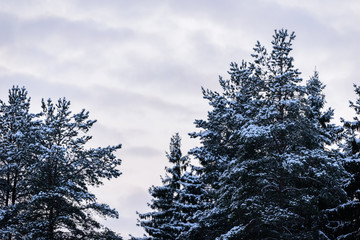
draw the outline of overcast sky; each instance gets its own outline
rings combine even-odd
[[[104,223],[127,239],[129,233],[141,237],[142,229],[136,226],[137,218],[136,211],[146,212],[150,196],[147,190],[151,185],[159,185],[167,160],[165,156],[172,133],[179,132],[183,139],[183,153],[196,145],[197,141],[189,139],[187,133],[195,131],[193,120],[206,117],[209,108],[201,93],[201,86],[212,89],[218,89],[218,75],[225,77],[231,61],[251,60],[250,54],[257,40],[269,48],[274,29],[286,28],[296,32],[297,37],[293,44],[295,65],[303,73],[302,77],[307,80],[315,68],[320,72],[320,78],[327,86],[326,90],[328,105],[335,108],[336,122],[342,116],[349,119],[352,115],[352,110],[348,108],[348,100],[354,100],[353,83],[360,84],[358,70],[360,66],[360,0],[337,0],[232,0],[212,1],[208,0],[176,1],[79,0],[59,1],[0,0],[0,99],[7,100],[8,89],[13,85],[25,86],[32,98],[33,111],[39,111],[41,99],[65,97],[72,102],[72,112],[77,112],[84,108],[90,111],[90,116],[98,121],[91,133],[94,137],[92,146],[124,145],[117,155],[123,160],[121,168],[123,175],[95,190],[100,201],[108,203],[119,211],[120,219],[108,220]]]

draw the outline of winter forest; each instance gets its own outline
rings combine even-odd
[[[149,203],[149,212],[138,212],[138,226],[147,233],[143,236],[129,236],[133,240],[203,240],[274,239],[360,239],[360,119],[341,119],[341,124],[333,124],[334,109],[325,109],[326,98],[323,92],[324,86],[317,71],[307,79],[302,79],[301,71],[294,66],[294,60],[291,53],[296,33],[282,29],[275,30],[270,49],[257,42],[253,49],[252,62],[230,63],[229,76],[218,79],[222,92],[202,88],[203,96],[211,107],[206,119],[194,120],[198,131],[189,133],[190,137],[199,140],[199,144],[186,153],[181,152],[181,137],[177,132],[171,137],[167,154],[168,164],[161,179],[162,185],[148,187],[152,199]],[[14,86],[9,90],[8,99],[0,101],[0,239],[8,240],[17,239],[121,239],[125,237],[100,224],[99,217],[118,218],[118,212],[106,203],[99,202],[89,188],[101,186],[104,181],[121,177],[121,160],[115,155],[122,145],[92,148],[87,143],[93,138],[88,132],[96,122],[85,109],[77,113],[72,113],[70,102],[65,98],[54,101],[50,99],[41,101],[41,112],[34,113],[30,112],[30,97],[25,87]],[[360,86],[354,85],[354,90],[358,97],[354,102],[350,101],[349,108],[356,115],[360,115]]]

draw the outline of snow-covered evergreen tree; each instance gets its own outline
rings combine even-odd
[[[31,196],[30,189],[31,183],[29,179],[33,171],[32,166],[36,159],[35,153],[37,152],[36,139],[37,132],[39,128],[39,124],[34,119],[36,115],[29,113],[30,103],[30,99],[27,95],[26,89],[13,86],[9,91],[9,98],[8,103],[0,101],[0,194],[0,239],[7,239],[18,238],[20,229],[22,224],[22,220],[19,216],[19,213],[26,211],[25,204]]]
[[[110,230],[102,227],[100,223],[94,218],[94,214],[107,217],[118,217],[117,212],[105,204],[98,203],[94,194],[89,193],[88,186],[100,186],[104,178],[109,179],[118,177],[121,172],[117,169],[121,161],[115,157],[114,153],[121,145],[95,148],[88,148],[86,144],[91,138],[87,133],[95,122],[89,119],[89,114],[84,110],[77,114],[72,114],[70,110],[70,102],[62,98],[55,104],[50,100],[42,102],[42,113],[35,115],[28,113],[29,105],[25,89],[13,88],[10,92],[9,106],[2,104],[1,113],[4,117],[1,122],[1,143],[0,150],[4,157],[1,164],[1,183],[7,180],[11,184],[1,185],[0,232],[5,239],[61,239],[120,239],[122,238]],[[10,194],[17,196],[8,200],[9,187],[11,187]],[[32,119],[36,116],[36,120]]]
[[[204,198],[205,210],[200,217],[198,223],[192,227],[186,239],[212,239],[224,232],[228,225],[227,221],[228,219],[224,209],[218,208],[217,204],[219,199],[217,193],[219,189],[226,186],[221,186],[225,183],[219,181],[229,162],[244,151],[240,148],[241,140],[239,134],[239,129],[250,120],[246,114],[250,115],[256,113],[257,109],[256,101],[259,101],[258,93],[263,84],[259,78],[251,78],[252,71],[255,71],[253,64],[243,63],[239,66],[235,63],[231,63],[231,67],[229,72],[231,79],[226,81],[220,77],[220,84],[224,92],[222,94],[209,90],[203,90],[204,97],[214,109],[208,113],[208,121],[200,120],[195,121],[198,128],[205,129],[197,133],[192,133],[191,136],[200,138],[202,146],[191,150],[191,152],[200,162],[202,166],[198,171],[202,173],[201,179],[206,185],[205,189],[207,193]],[[224,205],[228,204],[224,201]]]
[[[201,195],[202,187],[194,171],[186,172],[186,170],[189,165],[189,158],[181,154],[181,138],[177,132],[171,139],[169,153],[167,153],[167,157],[172,166],[170,167],[166,167],[166,175],[162,180],[163,186],[153,186],[148,190],[153,198],[150,207],[153,211],[139,215],[140,219],[138,224],[145,229],[149,236],[140,239],[148,239],[165,240],[176,239],[181,233],[186,231],[191,227],[193,214],[202,207],[199,195]]]
[[[350,102],[350,107],[354,109],[356,113],[356,115],[352,121],[346,121],[342,119],[344,130],[344,143],[341,145],[344,151],[344,166],[349,174],[348,180],[345,184],[345,189],[348,195],[348,201],[332,209],[326,211],[326,226],[327,230],[333,237],[333,238],[346,240],[355,239],[360,239],[360,164],[360,120],[358,117],[360,114],[360,87],[355,85],[354,85],[356,93],[358,97],[356,103]]]
[[[343,169],[335,154],[327,149],[326,145],[334,142],[336,127],[328,123],[332,115],[332,109],[323,113],[324,98],[321,92],[323,87],[316,74],[303,86],[299,71],[293,65],[293,59],[290,55],[295,34],[290,34],[285,30],[275,31],[270,54],[258,41],[254,49],[253,62],[243,62],[240,66],[231,63],[230,80],[219,79],[223,90],[223,94],[208,90],[204,91],[204,97],[208,99],[213,110],[209,112],[207,120],[196,120],[196,126],[204,130],[191,135],[200,139],[202,145],[192,151],[202,165],[202,178],[207,185],[209,199],[206,208],[202,213],[196,226],[189,231],[187,239],[318,239],[323,234],[320,230],[321,211],[335,206],[344,201],[345,193],[341,187]]]
[[[187,232],[192,228],[197,228],[197,221],[198,223],[197,213],[201,212],[206,204],[206,195],[205,184],[201,180],[199,176],[199,167],[191,165],[191,170],[183,173],[180,180],[181,187],[178,191],[178,197],[176,202],[175,200],[175,207],[180,214],[181,218],[180,219],[179,224],[182,228],[181,232],[176,239],[179,240],[185,239],[187,236]]]
[[[33,195],[27,206],[31,212],[31,216],[26,216],[26,230],[35,238],[52,239],[85,238],[95,234],[101,226],[95,219],[92,212],[102,216],[117,217],[117,212],[105,204],[97,204],[96,197],[88,191],[88,186],[97,186],[101,184],[103,178],[111,179],[120,175],[119,171],[116,167],[120,164],[120,160],[115,157],[114,153],[120,146],[111,146],[104,148],[86,149],[86,143],[92,138],[87,133],[96,121],[88,120],[89,113],[84,110],[77,114],[72,114],[70,110],[70,102],[65,99],[59,99],[56,105],[50,100],[42,102],[42,113],[43,119],[41,129],[41,151],[35,166],[37,170],[32,176],[33,188]]]

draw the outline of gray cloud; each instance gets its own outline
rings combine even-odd
[[[161,153],[155,149],[144,146],[145,147],[134,147],[127,149],[127,153],[130,155],[137,156],[147,157],[151,157],[155,156],[157,157],[162,154]]]
[[[201,95],[200,87],[219,89],[217,75],[226,76],[230,61],[250,60],[251,50],[257,40],[269,47],[274,28],[287,28],[297,34],[293,53],[295,64],[303,73],[303,78],[307,79],[316,67],[320,72],[320,77],[327,85],[326,92],[329,105],[336,109],[337,116],[351,117],[351,112],[347,107],[349,100],[354,98],[352,83],[358,83],[357,68],[360,64],[358,43],[360,39],[359,18],[359,4],[355,1],[318,1],[312,2],[276,0],[236,1],[232,0],[218,1],[126,1],[108,0],[100,2],[95,0],[54,2],[17,0],[0,2],[0,75],[1,99],[7,99],[7,89],[14,85],[27,86],[35,110],[39,108],[41,98],[57,99],[64,96],[71,101],[74,113],[84,108],[90,110],[90,116],[98,120],[92,132],[94,138],[91,144],[95,146],[123,143],[123,147],[118,154],[123,161],[121,168],[124,174],[118,179],[107,183],[96,191],[103,202],[107,202],[124,214],[120,219],[104,222],[127,237],[129,233],[140,236],[143,229],[136,227],[136,210],[145,211],[149,196],[146,189],[154,184],[159,184],[167,160],[164,153],[168,148],[170,136],[178,130],[184,138],[184,152],[196,144],[185,135],[194,130],[193,119],[204,118],[209,107]]]

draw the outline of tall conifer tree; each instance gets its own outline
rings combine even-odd
[[[319,230],[322,210],[333,207],[345,200],[345,193],[340,186],[344,171],[335,154],[325,147],[334,142],[336,127],[328,123],[332,115],[332,110],[322,111],[325,100],[321,92],[323,87],[316,74],[304,86],[298,69],[294,68],[293,59],[290,54],[295,34],[290,34],[285,30],[279,30],[274,33],[270,54],[258,41],[254,49],[253,62],[243,62],[240,66],[232,62],[229,80],[219,79],[224,93],[204,90],[204,97],[208,99],[213,110],[209,112],[207,120],[196,120],[196,126],[204,130],[191,135],[200,139],[202,145],[192,151],[202,165],[202,178],[207,184],[209,203],[201,215],[197,226],[188,231],[187,239],[316,239],[326,236]]]

